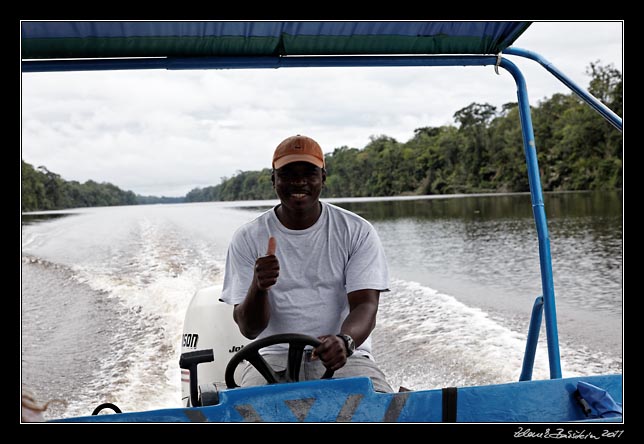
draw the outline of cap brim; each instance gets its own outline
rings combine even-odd
[[[324,168],[324,162],[314,156],[306,154],[292,154],[281,157],[273,162],[273,166],[276,170],[290,163],[301,161],[311,163],[320,168]]]

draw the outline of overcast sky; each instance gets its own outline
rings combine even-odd
[[[496,76],[493,67],[428,67],[424,68],[340,68],[172,71],[158,70],[48,73],[26,73],[22,75],[22,159],[36,167],[42,165],[67,180],[107,182],[142,195],[183,196],[193,188],[215,185],[239,171],[254,170],[270,167],[273,150],[279,142],[290,135],[305,134],[317,140],[327,153],[341,146],[363,148],[374,135],[388,135],[403,143],[411,138],[415,128],[453,124],[453,113],[473,102],[489,103],[500,108],[502,104],[516,101],[516,90],[511,75],[502,68]],[[534,22],[513,45],[539,53],[585,89],[590,79],[585,72],[591,62],[598,61],[622,70],[623,50],[623,22]],[[558,92],[569,93],[568,89],[534,61],[507,55],[524,72],[532,106]]]

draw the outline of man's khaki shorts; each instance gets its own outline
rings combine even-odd
[[[347,363],[340,369],[335,372],[333,376],[334,379],[339,378],[359,376],[366,376],[371,378],[375,391],[380,392],[393,392],[393,390],[387,382],[383,373],[372,359],[367,356],[356,353],[348,358]],[[300,381],[311,380],[319,380],[325,372],[327,370],[319,359],[310,361],[310,353],[305,352],[303,356],[299,379]],[[246,361],[242,370],[241,383],[242,387],[254,386],[267,384],[266,379],[249,363]],[[264,354],[263,359],[272,367],[275,372],[285,371],[288,357],[288,353]]]

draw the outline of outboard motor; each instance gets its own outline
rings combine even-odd
[[[217,285],[199,290],[195,294],[190,303],[185,316],[180,363],[181,371],[182,402],[186,407],[212,405],[217,404],[219,391],[226,388],[225,381],[225,368],[233,355],[251,341],[243,336],[233,319],[233,306],[220,301],[222,285]],[[241,380],[240,375],[236,375],[236,379]]]

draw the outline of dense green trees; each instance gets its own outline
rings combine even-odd
[[[622,188],[622,135],[595,112],[574,96],[557,94],[533,112],[535,135],[545,189],[560,190],[603,189]],[[622,104],[622,82],[620,72],[610,67],[602,67],[591,63],[589,72],[593,77],[588,90],[621,116]]]
[[[327,181],[324,193],[325,197],[362,196],[387,196],[411,194],[436,194],[528,191],[528,183],[517,103],[504,104],[500,110],[489,104],[472,103],[454,114],[455,126],[416,128],[413,138],[403,143],[384,135],[375,137],[362,149],[343,146],[326,155]],[[622,188],[622,135],[586,104],[572,94],[556,94],[531,109],[543,189],[547,191],[614,189]],[[267,199],[276,197],[270,186],[270,169],[240,172],[231,178],[224,178],[219,185],[190,191],[186,199],[191,201]],[[592,78],[588,90],[621,117],[622,103],[622,75],[611,66],[604,67],[597,62],[589,65],[588,73]]]
[[[376,196],[528,191],[528,184],[517,103],[507,103],[499,109],[489,104],[472,103],[453,114],[455,125],[417,128],[411,139],[403,143],[385,135],[373,136],[363,149],[343,146],[326,155],[327,181],[323,197]],[[622,134],[573,94],[556,94],[531,109],[542,183],[545,191],[614,189],[622,188]],[[22,161],[22,211],[76,207],[183,201],[184,198],[165,198],[136,196],[131,192],[125,192],[110,184],[67,182],[44,167],[35,168]],[[270,168],[259,171],[238,171],[232,178],[223,178],[220,184],[190,191],[184,199],[189,202],[224,200],[275,199],[270,180]],[[611,66],[602,66],[598,62],[589,64],[588,73],[592,78],[588,90],[621,117],[623,100],[621,73]]]
[[[255,200],[274,199],[275,195],[272,189],[270,169],[264,169],[260,171],[239,172],[231,178],[223,178],[219,185],[209,187],[192,189],[186,196],[184,201],[188,202],[216,201],[237,200]],[[234,196],[244,196],[236,199]]]
[[[89,180],[82,184],[76,181],[66,181],[59,175],[50,171],[45,166],[40,166],[36,169],[30,164],[22,160],[22,178],[21,207],[23,212],[101,206],[133,205],[141,204],[177,203],[186,201],[184,197],[164,197],[135,195],[132,191],[125,191],[110,183],[99,183]]]
[[[137,199],[133,191],[124,191],[109,183],[100,184],[90,180],[82,184],[75,181],[65,181],[57,174],[50,171],[42,165],[35,170],[32,165],[23,161],[21,166],[22,172],[22,211],[48,210],[96,206],[131,205],[137,203]]]

